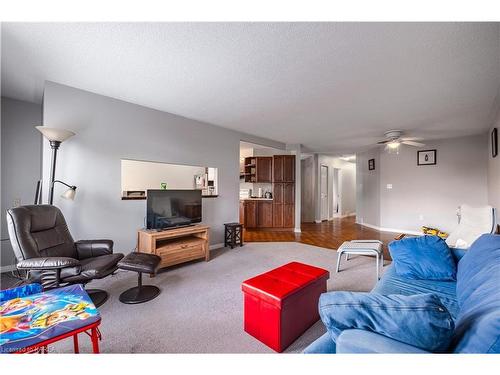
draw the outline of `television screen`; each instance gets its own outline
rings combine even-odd
[[[202,211],[201,190],[147,190],[147,229],[163,229],[189,225],[201,222],[202,218]]]

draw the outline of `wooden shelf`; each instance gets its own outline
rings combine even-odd
[[[177,238],[163,239],[157,240],[156,245],[156,251],[161,253],[162,252],[169,251],[176,248],[185,248],[203,244],[205,240],[201,238],[193,236],[187,236],[185,237]]]
[[[137,247],[138,251],[148,253],[155,254],[161,257],[160,268],[174,265],[198,259],[202,259],[209,260],[209,227],[202,225],[191,226],[161,231],[149,230],[138,230],[138,242]]]

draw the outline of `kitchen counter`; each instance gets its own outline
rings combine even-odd
[[[240,198],[240,201],[273,201],[273,199],[271,198],[261,198],[255,197],[253,198]]]

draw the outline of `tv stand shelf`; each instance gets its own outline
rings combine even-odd
[[[137,250],[140,252],[155,254],[162,258],[160,268],[166,267],[202,258],[209,262],[209,227],[202,225],[195,225],[186,227],[172,229],[161,231],[143,229],[138,231]]]

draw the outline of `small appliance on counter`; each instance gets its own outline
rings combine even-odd
[[[252,193],[252,189],[240,189],[240,199],[248,199],[250,198]]]
[[[266,191],[264,195],[265,198],[268,199],[272,199],[272,193],[270,191]]]

